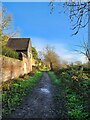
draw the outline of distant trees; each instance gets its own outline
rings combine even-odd
[[[44,62],[49,63],[50,69],[52,70],[56,68],[59,68],[60,66],[60,60],[58,55],[57,54],[56,52],[55,54],[54,48],[48,45],[43,49],[44,50],[40,53],[42,53],[44,60]]]

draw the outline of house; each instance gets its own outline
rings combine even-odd
[[[7,45],[6,46],[10,48],[11,48],[17,52],[19,56],[19,60],[22,60],[23,61],[24,69],[24,73],[30,73],[28,72],[32,71],[32,50],[31,39],[29,38],[10,38],[8,41]]]
[[[7,47],[9,47],[13,49],[17,52],[18,52],[19,56],[21,52],[22,53],[26,55],[28,57],[26,58],[31,58],[32,56],[32,47],[30,38],[11,38],[8,40]]]

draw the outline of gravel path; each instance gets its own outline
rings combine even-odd
[[[17,108],[16,111],[13,111],[10,117],[11,118],[24,118],[22,119],[26,118],[24,119],[29,118],[44,118],[42,119],[51,118],[59,118],[63,115],[58,115],[56,110],[54,109],[56,109],[55,105],[54,101],[55,103],[54,99],[55,89],[53,85],[52,85],[48,75],[45,71],[44,74],[37,87],[35,88],[34,88],[33,92],[32,92],[27,96],[29,97],[26,97],[22,105]]]

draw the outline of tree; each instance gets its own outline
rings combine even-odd
[[[85,42],[84,41],[83,45],[78,45],[79,48],[81,48],[81,50],[74,50],[77,52],[84,55],[88,60],[90,65],[90,48],[89,48],[87,43]]]
[[[32,47],[32,54],[34,59],[37,59],[38,57],[38,53],[35,47]]]
[[[77,35],[75,34],[79,33],[80,29],[86,27],[88,24],[88,34],[90,34],[90,0],[87,1],[87,2],[79,0],[75,1],[76,0],[67,0],[69,1],[65,0],[67,1],[62,3],[60,2],[58,2],[58,6],[61,7],[59,6],[63,7],[63,12],[65,13],[69,11],[69,17],[72,24],[72,30],[74,31],[72,35]],[[89,38],[88,39],[88,43],[83,45],[83,46],[80,47],[84,48],[84,52],[82,51],[78,51],[83,54],[88,58],[88,59],[90,63],[90,38]],[[54,4],[55,0],[51,0],[50,4],[49,4],[51,7],[51,12],[52,14],[55,8],[55,5]],[[90,35],[87,36],[89,36],[90,37]]]
[[[90,4],[90,0],[86,1],[88,2],[83,2],[80,0],[74,1],[76,0],[67,0],[69,1],[66,0],[66,2],[63,2],[63,4],[60,2],[58,2],[58,6],[61,7],[62,5],[64,13],[68,12],[69,10],[69,17],[72,24],[72,30],[74,30],[74,33],[71,35],[75,35],[79,32],[80,28],[85,28],[83,27],[87,26],[88,23],[90,18],[90,6],[89,8]],[[51,7],[51,12],[52,14],[55,8],[55,2],[54,4],[55,0],[51,0],[50,4],[49,4]]]
[[[39,67],[39,63],[41,63],[41,59],[39,58],[38,53],[35,47],[32,47],[32,53],[33,59],[37,60],[36,61],[36,65],[37,63]]]
[[[54,48],[48,45],[43,49],[44,50],[40,53],[42,53],[44,58],[44,62],[49,63],[51,70],[52,70],[59,67],[60,65],[60,61],[59,56],[55,53]]]
[[[2,12],[0,11],[0,15],[2,17],[2,23],[0,24],[0,43],[4,46],[5,46],[9,38],[13,37],[18,36],[18,31],[13,31],[13,29],[12,29],[12,15],[8,14],[7,10],[4,7],[2,7]],[[1,10],[1,9],[0,10]]]

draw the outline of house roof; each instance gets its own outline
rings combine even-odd
[[[29,43],[30,42],[31,44],[30,38],[11,38],[8,40],[7,47],[9,47],[15,50],[27,50]]]

